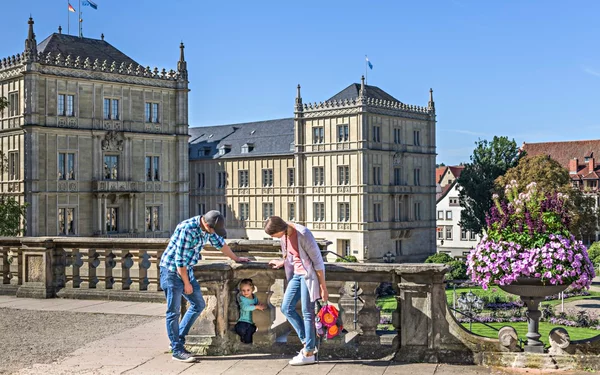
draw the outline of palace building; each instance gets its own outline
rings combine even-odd
[[[176,71],[142,66],[106,41],[54,33],[38,44],[31,19],[23,53],[0,60],[0,96],[8,99],[9,105],[0,115],[0,149],[8,164],[0,174],[0,194],[7,194],[29,204],[26,229],[27,236],[168,237],[182,219],[216,208],[225,214],[230,238],[264,239],[263,221],[273,214],[306,225],[317,238],[331,240],[336,254],[356,256],[360,261],[393,262],[421,260],[435,252],[435,196],[436,118],[432,90],[426,107],[405,104],[377,87],[355,82],[322,103],[304,103],[298,85],[293,118],[248,123],[188,128],[188,72],[182,43]]]

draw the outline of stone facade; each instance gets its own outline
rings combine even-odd
[[[180,58],[177,71],[144,68],[104,41],[54,33],[38,45],[33,30],[33,21],[30,17],[24,53],[0,61],[0,95],[9,99],[9,108],[0,113],[0,149],[7,158],[8,166],[0,176],[0,193],[9,194],[28,204],[26,235],[35,236],[76,235],[162,237],[168,236],[177,223],[188,216],[188,82],[183,43],[180,47]],[[101,49],[102,54],[119,60],[101,60],[92,54]],[[91,55],[71,55],[72,50]]]
[[[190,129],[191,213],[200,213],[208,209],[218,209],[227,213],[228,228],[231,238],[264,239],[263,222],[268,216],[275,215],[306,225],[316,237],[332,241],[332,248],[338,255],[354,255],[361,261],[390,262],[421,260],[435,251],[435,110],[432,93],[427,108],[403,104],[376,87],[365,85],[364,78],[361,84],[354,84],[324,103],[304,104],[298,87],[294,118],[261,122]]]

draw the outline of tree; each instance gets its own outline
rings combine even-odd
[[[14,197],[0,193],[0,236],[17,236],[23,234],[25,226],[26,204],[21,205]],[[0,171],[6,169],[7,160],[3,153],[0,150]]]
[[[8,100],[4,97],[0,97],[0,112],[4,110],[4,109],[8,107]]]
[[[568,207],[571,217],[571,221],[569,229],[576,238],[583,239],[594,237],[598,227],[599,212],[595,205],[594,197],[586,194],[577,188],[572,187],[569,172],[561,165],[556,161],[545,155],[537,155],[539,156],[522,158],[519,162],[517,166],[508,170],[504,176],[499,177],[496,181],[496,186],[499,194],[502,194],[505,186],[513,180],[517,182],[519,186],[519,192],[525,191],[527,185],[532,182],[536,182],[538,190],[546,194],[551,194],[555,192],[560,192],[565,194],[569,197],[568,202]]]
[[[462,208],[460,223],[461,228],[480,234],[485,225],[485,216],[493,204],[492,197],[495,187],[494,183],[497,178],[516,165],[523,154],[517,146],[516,142],[505,137],[494,136],[493,141],[481,140],[477,141],[473,153],[457,181],[459,193],[459,201]]]
[[[444,164],[446,163],[438,163],[440,164],[436,164],[436,168],[443,167],[447,166]]]

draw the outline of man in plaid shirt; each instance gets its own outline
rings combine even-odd
[[[225,227],[225,220],[221,213],[213,210],[202,216],[193,217],[178,224],[160,261],[160,284],[165,293],[167,304],[166,321],[167,333],[171,343],[172,359],[185,362],[194,362],[195,358],[184,347],[185,337],[205,306],[199,284],[193,275],[193,266],[200,260],[200,251],[205,243],[209,242],[216,248],[231,259],[237,262],[248,262],[250,259],[236,256],[224,240],[227,234]],[[179,322],[181,301],[182,296],[187,299],[190,305],[182,319]]]

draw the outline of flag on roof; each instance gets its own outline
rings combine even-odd
[[[367,56],[365,56],[367,64],[368,64],[368,66],[371,70],[373,69],[373,65],[372,64],[369,60]]]
[[[71,12],[76,12],[76,11],[73,6],[69,3],[68,4],[68,10]]]
[[[96,3],[95,3],[91,0],[84,0],[82,4],[84,6],[89,6],[94,9],[97,10],[98,7]]]

